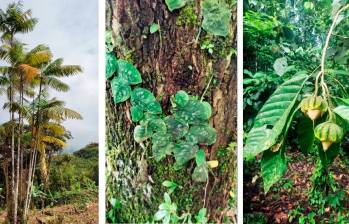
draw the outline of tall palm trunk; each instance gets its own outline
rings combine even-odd
[[[13,93],[12,79],[10,79],[11,83],[10,84],[10,105],[11,133],[11,179],[12,185],[11,183],[12,201],[12,207],[9,213],[8,212],[8,216],[11,216],[12,214],[12,220],[14,224],[18,223],[17,222],[17,217],[16,200],[17,202],[15,191],[15,144],[15,127],[14,113],[12,110],[13,102],[14,98]]]
[[[22,116],[23,102],[24,95],[23,94],[24,88],[23,79],[23,75],[21,72],[20,79],[19,100],[18,122],[18,126],[17,147],[17,160],[16,169],[17,171],[16,176],[17,176],[16,180],[16,184],[15,195],[17,195],[17,206],[16,204],[17,213],[18,217],[21,217],[21,213],[23,212],[22,204],[22,195],[20,194],[19,193],[19,189],[22,189],[22,178],[21,178],[23,171],[21,168],[22,143],[21,138],[22,138],[23,126]],[[20,218],[19,222],[23,221]],[[20,191],[21,194],[23,192],[21,191]]]
[[[46,158],[46,150],[44,145],[41,145],[38,147],[39,151],[39,167],[41,180],[43,183],[45,191],[46,190],[48,190],[48,172]]]
[[[32,132],[34,141],[34,145],[31,151],[29,163],[29,169],[27,185],[26,195],[24,203],[23,220],[26,220],[30,204],[31,199],[31,195],[30,193],[32,188],[33,180],[35,172],[35,168],[37,155],[38,139],[39,135],[40,109],[39,105],[38,104],[36,113],[33,116],[34,119],[32,123]],[[41,76],[40,80],[38,96],[38,102],[40,102],[41,98],[43,81]]]

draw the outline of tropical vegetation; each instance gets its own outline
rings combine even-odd
[[[47,193],[50,189],[50,158],[62,150],[66,145],[67,141],[72,137],[69,131],[64,127],[63,122],[69,119],[83,119],[79,113],[67,107],[64,101],[52,96],[52,91],[67,92],[70,88],[63,80],[68,77],[76,75],[82,72],[82,68],[77,65],[65,65],[62,58],[54,58],[49,47],[43,44],[38,45],[31,49],[18,39],[19,34],[25,34],[33,30],[38,22],[36,18],[32,16],[32,11],[24,9],[23,4],[21,2],[9,4],[5,10],[0,10],[0,33],[1,37],[0,56],[0,91],[3,108],[2,116],[7,116],[8,120],[0,125],[0,160],[4,181],[2,188],[5,199],[8,223],[25,223],[28,218],[28,212],[33,204],[33,195],[37,186],[42,186],[43,191]]]
[[[244,0],[244,128],[245,132],[244,155],[245,159],[244,166],[244,222],[267,223],[273,222],[282,223],[347,223],[349,219],[348,215],[348,189],[345,180],[348,176],[348,166],[347,137],[349,117],[348,86],[348,28],[349,2],[345,0],[291,1],[252,1]]]

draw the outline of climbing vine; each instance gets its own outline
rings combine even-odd
[[[126,61],[118,59],[111,53],[107,53],[106,57],[107,61],[106,66],[106,78],[109,80],[115,104],[121,103],[130,99],[131,105],[130,113],[132,122],[138,123],[134,130],[134,140],[144,148],[151,144],[153,155],[158,162],[163,159],[168,155],[174,155],[176,161],[175,165],[175,169],[179,170],[189,161],[195,158],[196,164],[192,177],[194,181],[202,182],[206,182],[208,177],[208,166],[206,161],[205,152],[200,146],[214,144],[216,140],[216,130],[209,125],[208,121],[212,114],[210,103],[201,100],[196,96],[190,96],[184,90],[179,91],[171,99],[172,106],[170,115],[164,115],[160,104],[156,99],[152,92],[147,89],[139,87],[131,88],[131,85],[136,85],[142,83],[141,75],[137,69],[131,64]]]

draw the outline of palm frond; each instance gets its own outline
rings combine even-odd
[[[32,66],[33,66],[37,67],[43,65],[41,64],[49,63],[50,59],[51,61],[52,56],[51,52],[47,50],[41,50],[43,51],[31,52],[27,53],[26,57],[24,61],[28,64]]]
[[[54,132],[52,133],[56,136],[63,136],[65,133],[66,132],[64,127],[61,125],[57,123],[55,123],[49,122],[51,123],[46,123],[41,126],[45,129],[47,129],[52,132]]]
[[[66,92],[70,90],[69,86],[60,80],[54,77],[47,77],[46,81],[45,79],[45,83],[48,87],[49,86],[54,89],[61,92]]]
[[[81,114],[71,109],[59,106],[55,106],[55,107],[48,108],[46,111],[46,115],[51,119],[59,122],[64,120],[71,119],[82,119],[82,118]]]
[[[27,64],[20,64],[18,67],[20,71],[21,71],[24,76],[23,77],[25,81],[29,82],[33,80],[39,73],[40,72],[39,69],[38,69]]]
[[[51,136],[42,136],[41,141],[46,143],[53,144],[54,144],[59,147],[64,148],[66,146],[65,142],[58,138]]]

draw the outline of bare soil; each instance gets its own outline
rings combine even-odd
[[[29,224],[63,224],[69,223],[90,224],[94,224],[98,223],[98,202],[92,202],[81,208],[76,205],[64,205],[50,208],[46,208],[42,210],[34,210],[30,212],[29,217]],[[0,223],[5,223],[6,212],[0,210]]]

